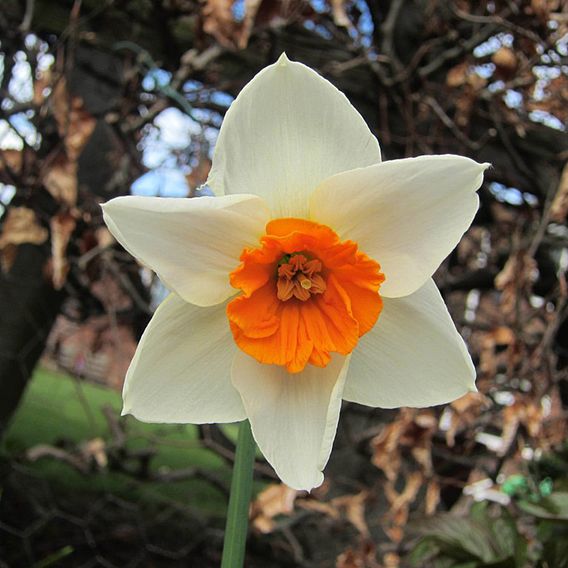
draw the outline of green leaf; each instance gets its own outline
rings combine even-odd
[[[542,557],[543,566],[558,568],[568,568],[568,540],[565,536],[565,539],[547,543],[544,545]]]
[[[429,538],[425,537],[418,542],[409,555],[409,561],[412,566],[424,566],[425,561],[435,557],[440,551],[439,547]]]
[[[488,527],[478,521],[456,517],[452,515],[443,514],[422,522],[417,528],[420,533],[434,540],[444,553],[464,561],[479,560],[485,562],[495,560],[496,556],[494,546],[490,543],[493,539]]]
[[[460,518],[447,513],[413,524],[414,531],[424,535],[413,556],[415,563],[427,558],[436,560],[433,564],[437,568],[440,562],[452,559],[451,568],[469,565],[479,568],[524,568],[527,557],[527,542],[524,536],[519,533],[515,520],[507,510],[502,508],[494,509],[486,503],[477,503],[472,508],[467,518]],[[494,511],[498,516],[491,515]]]
[[[568,526],[566,523],[548,520],[539,521],[538,527],[537,538],[542,542],[541,563],[538,565],[543,567],[568,568]]]
[[[540,519],[545,519],[561,521],[568,521],[568,492],[555,492],[546,497],[542,498],[538,503],[534,503],[524,500],[518,502],[519,507],[524,511]]]

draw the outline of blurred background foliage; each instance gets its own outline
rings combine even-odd
[[[564,0],[3,0],[0,6],[0,532],[0,566],[218,566],[234,445],[234,427],[146,425],[120,417],[120,385],[139,336],[166,290],[116,244],[103,225],[99,203],[119,195],[202,196],[222,116],[243,85],[282,52],[313,67],[344,91],[379,138],[385,159],[432,153],[457,153],[493,163],[480,194],[482,205],[472,227],[435,276],[477,366],[479,391],[444,407],[424,410],[380,410],[345,404],[325,484],[308,496],[282,486],[259,454],[247,567],[293,566],[353,568],[399,567],[565,567],[568,559],[567,330],[568,94],[568,6]]]

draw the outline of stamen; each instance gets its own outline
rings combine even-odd
[[[293,297],[303,302],[309,300],[313,294],[322,294],[326,289],[326,283],[320,273],[322,269],[322,263],[316,259],[307,260],[309,259],[301,253],[292,253],[284,256],[278,263],[278,267],[277,296],[280,301],[287,301]]]
[[[270,221],[259,248],[244,250],[241,256],[242,264],[231,273],[230,282],[233,287],[242,290],[243,294],[233,299],[226,307],[233,337],[239,348],[262,364],[283,366],[288,373],[299,373],[308,365],[324,367],[331,362],[331,352],[346,355],[352,352],[358,340],[374,326],[382,307],[379,289],[384,278],[377,263],[359,251],[356,243],[349,241],[342,242],[330,228],[307,220],[285,218]]]
[[[279,278],[277,284],[277,295],[278,299],[282,301],[286,301],[293,297],[294,293],[294,281],[284,278]]]

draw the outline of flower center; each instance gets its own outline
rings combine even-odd
[[[262,363],[284,365],[291,374],[302,371],[307,364],[323,367],[329,363],[333,352],[347,355],[352,351],[361,336],[369,331],[377,322],[382,306],[379,288],[384,279],[379,264],[358,250],[357,244],[351,241],[341,241],[336,233],[327,226],[301,219],[276,219],[268,223],[258,248],[244,250],[241,256],[241,263],[230,275],[231,285],[243,292],[227,305],[227,314],[234,339],[239,348]]]
[[[306,301],[314,294],[321,294],[325,292],[326,288],[326,284],[324,279],[321,274],[322,268],[322,262],[316,259],[308,260],[308,258],[301,253],[297,253],[292,255],[285,255],[278,264],[277,296],[280,301],[287,301],[294,297],[302,301]]]

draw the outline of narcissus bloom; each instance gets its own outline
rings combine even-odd
[[[309,490],[321,483],[336,431],[342,399],[376,407],[427,406],[448,402],[474,389],[475,369],[431,276],[470,225],[478,207],[478,190],[486,166],[456,155],[428,156],[382,162],[378,142],[346,97],[314,71],[283,56],[258,74],[242,91],[227,112],[218,139],[208,184],[217,196],[189,199],[129,197],[116,198],[104,205],[104,217],[112,233],[129,252],[156,272],[172,292],[158,308],[141,340],[126,377],[123,410],[146,422],[203,423],[250,420],[255,441],[283,481],[293,488]]]

